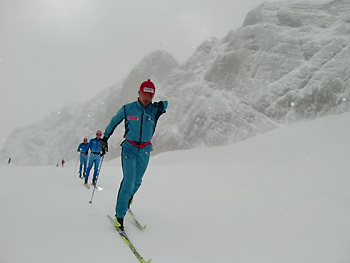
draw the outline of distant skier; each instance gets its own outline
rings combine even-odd
[[[63,167],[64,167],[65,161],[63,158],[61,162],[62,166]]]
[[[89,163],[85,176],[84,186],[88,186],[88,181],[89,175],[93,165],[94,165],[94,172],[93,177],[92,184],[95,188],[98,175],[98,170],[100,162],[100,159],[102,155],[102,150],[101,146],[102,140],[101,141],[102,133],[99,129],[96,133],[96,137],[95,138],[90,140],[88,144],[88,150],[90,150]]]
[[[115,212],[116,210],[114,225],[124,231],[123,221],[127,211],[130,206],[134,195],[140,186],[149,161],[150,153],[152,150],[151,140],[155,131],[156,125],[159,118],[166,110],[168,103],[167,101],[152,102],[155,92],[155,85],[149,79],[142,83],[139,90],[139,97],[137,101],[122,106],[116,114],[111,120],[108,126],[106,127],[102,141],[102,150],[104,154],[108,149],[108,145],[107,141],[114,131],[117,126],[123,121],[125,122],[125,129],[124,140],[121,145],[122,149],[121,157],[123,173],[123,178],[119,189]]]
[[[89,148],[88,139],[86,138],[84,138],[82,143],[79,144],[77,151],[80,152],[80,159],[79,176],[80,178],[84,178],[81,176],[85,176],[87,167],[88,156],[88,152]]]
[[[11,165],[11,158],[8,159],[8,164]]]

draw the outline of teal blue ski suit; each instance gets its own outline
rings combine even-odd
[[[96,182],[98,177],[99,168],[101,156],[101,152],[102,152],[101,146],[102,140],[97,138],[95,138],[90,140],[88,145],[88,149],[90,149],[89,163],[86,171],[85,178],[85,182],[87,182],[90,174],[90,169],[91,171],[93,164],[94,166],[94,171],[93,178],[92,182]]]
[[[159,118],[166,110],[168,103],[167,101],[162,101],[148,104],[146,107],[138,100],[136,101],[122,106],[117,113],[111,120],[104,133],[104,139],[108,139],[112,134],[117,126],[124,120],[125,126],[125,132],[124,136],[125,140],[121,143],[122,149],[121,158],[123,174],[123,178],[119,189],[116,206],[116,218],[124,218],[128,208],[129,202],[137,191],[142,183],[142,179],[147,167],[152,149],[151,140],[155,131],[156,125]]]
[[[79,144],[77,151],[80,152],[80,159],[79,174],[80,178],[83,174],[85,177],[87,167],[88,157],[89,144],[84,142]]]

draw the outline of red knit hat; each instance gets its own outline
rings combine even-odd
[[[139,90],[138,93],[145,92],[154,94],[155,92],[155,86],[151,81],[149,78],[146,82],[145,80],[141,85]]]

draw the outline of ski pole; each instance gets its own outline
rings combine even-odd
[[[78,165],[79,161],[79,156],[76,162],[75,169],[74,168],[73,178],[75,176]]]
[[[100,166],[99,164],[98,174],[96,179],[96,183],[97,185],[98,178],[100,174],[100,172],[102,165],[104,157],[104,154],[101,159]],[[91,205],[93,198],[96,187],[95,185],[92,193],[91,200],[89,202]]]

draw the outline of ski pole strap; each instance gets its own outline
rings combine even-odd
[[[147,145],[151,145],[151,141],[147,142],[137,142],[129,140],[125,138],[125,140],[132,144],[133,145],[139,148],[143,148],[147,146]]]

